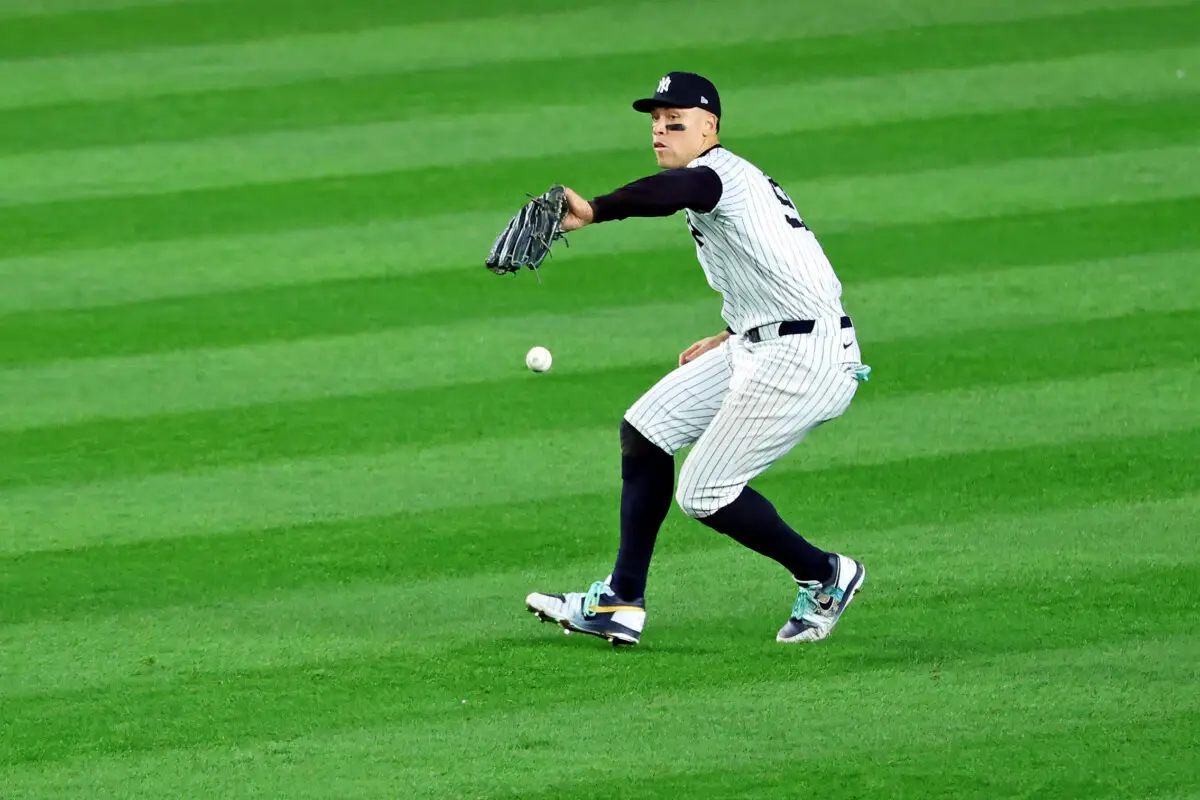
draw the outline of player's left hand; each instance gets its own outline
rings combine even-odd
[[[531,195],[529,200],[511,219],[495,240],[485,261],[487,268],[494,273],[504,275],[512,274],[527,266],[535,271],[549,254],[554,242],[563,237],[562,221],[570,215],[571,207],[567,195],[568,190],[560,184],[554,184],[543,194],[535,197]]]
[[[679,366],[682,366],[691,361],[694,360],[704,353],[721,345],[729,336],[728,332],[724,331],[716,335],[699,340],[680,354],[679,361]]]
[[[569,187],[563,187],[568,205],[568,211],[561,224],[561,229],[565,232],[573,231],[592,223],[594,218],[594,213],[590,203]]]

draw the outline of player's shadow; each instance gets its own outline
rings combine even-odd
[[[548,631],[544,634],[518,637],[514,636],[493,640],[506,649],[530,651],[532,650],[543,651],[562,649],[567,652],[584,652],[588,651],[613,652],[629,656],[639,654],[643,657],[651,657],[655,654],[699,656],[718,653],[721,648],[693,643],[679,643],[667,641],[643,642],[633,646],[615,646],[608,642],[597,637],[576,633],[567,636],[558,631]]]

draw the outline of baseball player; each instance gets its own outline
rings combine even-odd
[[[619,548],[613,572],[586,592],[529,594],[525,604],[539,618],[619,644],[638,644],[644,628],[647,576],[658,531],[674,499],[687,515],[785,567],[800,588],[789,618],[775,636],[779,642],[810,642],[826,639],[864,581],[865,567],[857,560],[818,548],[796,533],[748,483],[789,451],[812,429],[843,414],[870,370],[862,362],[854,327],[841,306],[841,285],[823,251],[783,188],[757,167],[719,144],[721,105],[715,85],[695,73],[672,72],[662,77],[653,96],[633,102],[633,110],[650,114],[658,172],[588,201],[567,188],[569,211],[561,226],[566,231],[630,217],[668,216],[684,210],[699,261],[710,285],[722,296],[726,330],[698,341],[680,353],[677,366],[629,408],[621,421],[622,483]],[[691,445],[675,487],[674,453]]]

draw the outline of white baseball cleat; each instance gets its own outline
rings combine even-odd
[[[826,639],[866,578],[864,564],[836,553],[831,558],[834,568],[833,576],[824,585],[814,581],[804,582],[797,580],[799,591],[788,622],[777,632],[776,641],[785,643],[812,642]]]
[[[633,645],[638,643],[644,626],[645,616],[644,600],[630,602],[615,596],[607,580],[594,582],[587,593],[550,594],[535,592],[527,595],[526,604],[529,611],[543,621],[557,623],[568,634],[574,631],[604,638],[614,645]]]

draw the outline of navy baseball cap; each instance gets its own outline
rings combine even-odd
[[[634,111],[649,112],[655,107],[702,108],[709,111],[720,118],[721,114],[720,99],[715,86],[707,79],[695,73],[677,71],[668,73],[660,79],[654,96],[637,100],[633,104]]]

